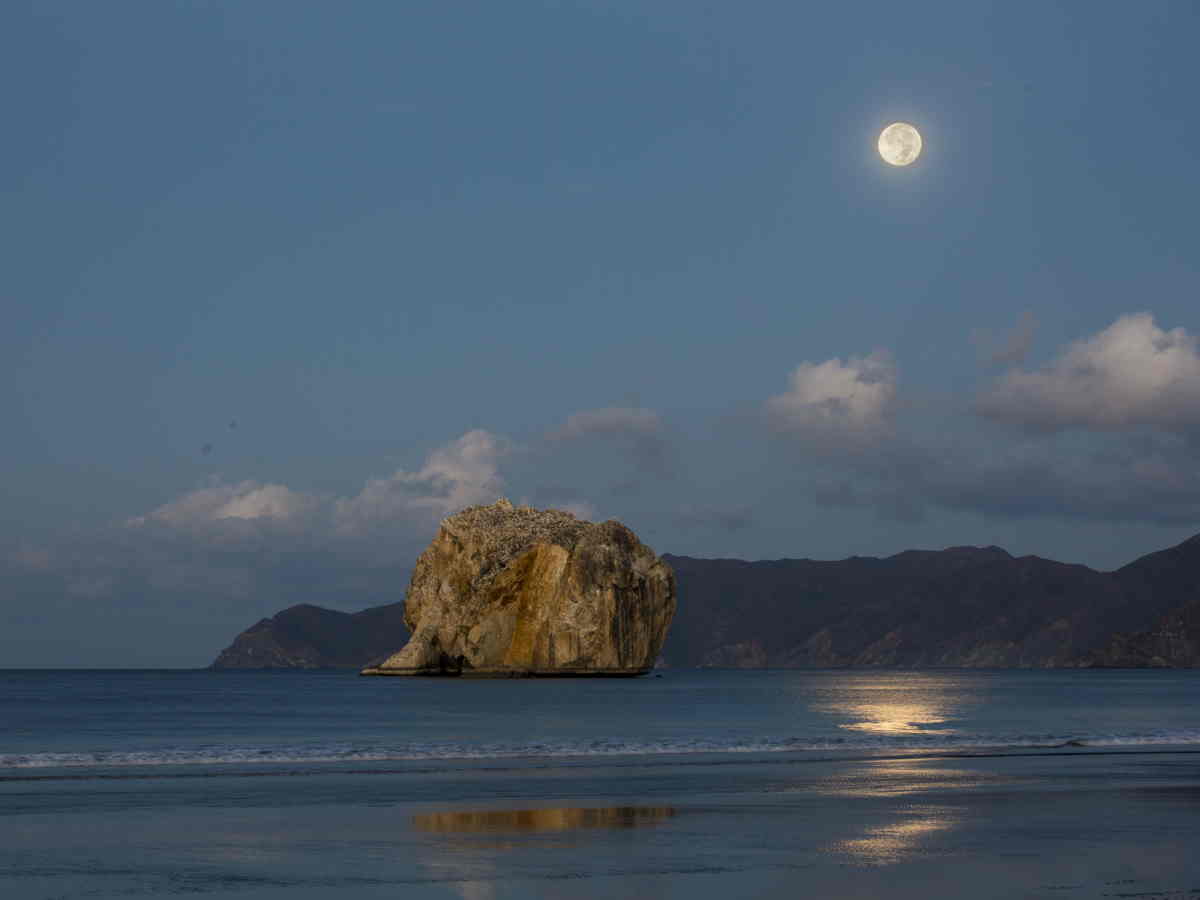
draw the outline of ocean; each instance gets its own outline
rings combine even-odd
[[[1188,847],[1200,847],[1200,671],[1044,671],[758,671],[668,670],[638,679],[489,680],[362,678],[350,672],[0,671],[0,896],[11,898],[206,896],[253,897],[598,897],[630,894],[668,897],[921,896],[1200,896],[1200,872]]]

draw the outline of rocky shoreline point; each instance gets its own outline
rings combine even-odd
[[[561,510],[516,506],[502,498],[492,505],[470,507],[443,520],[436,537],[417,560],[406,596],[405,622],[413,634],[405,647],[381,663],[361,670],[363,675],[434,675],[480,677],[592,676],[634,676],[647,673],[657,660],[676,609],[676,585],[673,569],[620,522],[590,523]]]

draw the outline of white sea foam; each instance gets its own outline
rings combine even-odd
[[[807,751],[856,753],[895,752],[974,752],[1079,747],[1092,749],[1200,744],[1200,730],[1166,730],[1129,734],[945,735],[812,739],[786,738],[637,741],[612,740],[542,743],[479,745],[449,743],[365,746],[334,743],[255,746],[210,745],[185,747],[169,746],[83,752],[0,752],[0,770],[96,767],[210,766],[259,764],[282,765],[456,760],[498,760],[704,754],[760,754]]]

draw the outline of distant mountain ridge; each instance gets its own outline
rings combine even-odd
[[[1144,610],[1112,575],[1031,556],[1016,559],[999,548],[956,548],[938,552],[908,551],[885,559],[857,558],[833,562],[786,560],[740,565],[732,561],[668,557],[680,585],[680,608],[692,612],[674,624],[663,654],[671,666],[819,668],[850,666],[928,667],[1056,667],[1101,664],[1094,651],[1115,633],[1139,629],[1149,624]]]
[[[404,604],[400,602],[371,608],[352,614],[306,604],[294,606],[261,620],[237,636],[232,643],[219,654],[210,667],[216,669],[290,669],[357,668],[384,658],[396,650],[408,636],[403,620]]]
[[[671,667],[793,668],[863,666],[888,667],[1200,667],[1200,538],[1199,534],[1178,546],[1147,555],[1111,573],[1031,556],[1015,558],[999,547],[954,547],[939,551],[908,550],[887,558],[855,557],[838,561],[787,559],[754,562],[664,555],[677,574],[679,606],[661,657]],[[402,601],[350,614],[304,605],[287,609],[241,633],[214,661],[212,668],[357,668],[398,649],[407,640]]]

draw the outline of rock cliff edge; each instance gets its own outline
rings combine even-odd
[[[502,499],[491,505],[471,507],[445,519],[434,539],[416,562],[406,597],[405,622],[413,634],[405,647],[378,665],[361,670],[363,675],[454,675],[490,677],[553,676],[633,676],[649,671],[658,657],[676,608],[675,577],[671,568],[620,522],[589,523],[562,511],[516,507]]]

